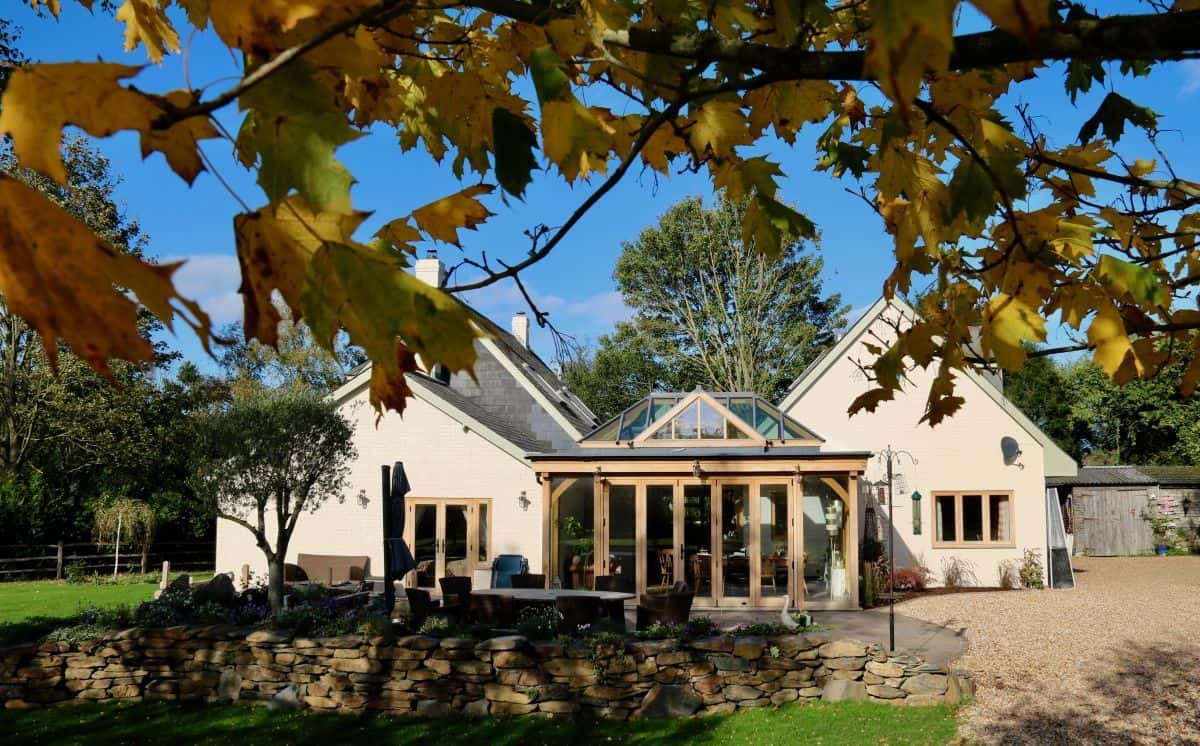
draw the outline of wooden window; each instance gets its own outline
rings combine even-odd
[[[968,492],[934,492],[935,547],[1013,546],[1013,501],[1011,492],[983,491]]]

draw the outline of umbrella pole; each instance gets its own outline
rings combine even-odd
[[[385,607],[389,620],[389,627],[395,604],[395,592],[392,574],[390,547],[388,540],[392,533],[391,528],[390,491],[391,467],[384,464],[381,468],[382,476],[382,505],[383,519],[382,524],[384,541],[383,546],[384,591]]]

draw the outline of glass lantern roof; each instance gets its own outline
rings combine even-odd
[[[706,392],[698,390],[690,393],[654,393],[640,400],[584,437],[584,442],[629,442],[648,432],[647,445],[685,441],[738,441],[785,440],[821,441],[820,437],[783,413],[768,401],[753,393]]]

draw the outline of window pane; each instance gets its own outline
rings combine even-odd
[[[648,401],[642,401],[626,412],[623,417],[622,426],[620,431],[619,440],[631,440],[644,431],[647,425],[646,417],[649,407]]]
[[[674,421],[674,438],[679,439],[697,439],[699,436],[699,402],[694,402],[677,416]]]
[[[676,555],[674,543],[674,485],[646,485],[646,524],[645,528],[646,540],[646,588],[669,587],[680,578],[676,577]]]
[[[705,402],[697,402],[700,406],[700,438],[705,439],[723,439],[725,436],[724,431],[725,421],[723,416],[715,409]]]
[[[759,434],[767,438],[776,439],[781,438],[780,420],[780,416],[777,410],[772,411],[774,408],[759,402],[757,409],[757,415],[756,428]]]
[[[729,407],[732,413],[744,421],[749,425],[753,427],[754,423],[754,410],[753,399],[746,397],[731,397]]]
[[[935,516],[936,522],[936,539],[941,542],[953,542],[958,540],[957,536],[955,502],[955,495],[941,495],[936,498]]]
[[[711,519],[711,487],[705,484],[684,485],[684,549],[686,580],[689,586],[694,589],[698,595],[712,595],[712,586]]]
[[[732,422],[728,421],[726,422],[727,428],[727,437],[731,439],[749,439],[750,435],[742,430]]]
[[[983,512],[982,495],[974,494],[962,495],[962,511],[963,541],[978,542],[983,540]]]
[[[748,597],[750,593],[750,520],[749,485],[722,485],[721,490],[722,578],[725,597]]]
[[[990,532],[990,540],[997,542],[1011,542],[1011,503],[1009,495],[991,495],[989,506]]]
[[[552,541],[551,556],[555,566],[551,567],[553,587],[579,588],[591,588],[591,573],[594,563],[594,481],[590,478],[560,477],[552,479],[551,535]]]
[[[619,579],[626,588],[635,585],[636,561],[636,487],[632,485],[614,485],[609,486],[609,574]],[[591,588],[592,584],[577,587]]]
[[[480,503],[478,509],[478,561],[482,563],[488,561],[489,557],[489,551],[488,542],[489,536],[488,507],[488,503]]]
[[[652,409],[650,415],[650,421],[655,422],[660,419],[678,403],[678,399],[672,398],[661,398],[657,397],[653,399]]]
[[[434,588],[436,584],[436,553],[437,541],[436,506],[428,504],[416,504],[414,508],[414,544],[412,548],[416,565],[416,588]]]
[[[784,596],[787,592],[788,584],[787,485],[762,485],[760,489],[760,506],[759,544],[761,552],[759,580],[761,595],[766,596]]]
[[[619,430],[621,417],[618,416],[598,430],[590,437],[590,440],[616,440]]]
[[[803,545],[800,558],[806,597],[810,601],[825,601],[846,599],[849,589],[845,559],[847,535],[852,535],[847,529],[845,504],[827,482],[818,477],[805,476],[802,481]]]

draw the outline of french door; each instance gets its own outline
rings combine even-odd
[[[800,543],[793,511],[790,479],[707,480],[647,478],[609,481],[599,497],[598,574],[613,576],[618,586],[630,592],[665,589],[682,580],[696,592],[696,604],[723,606],[781,606],[786,595],[797,598],[792,582],[796,575],[791,549]]]
[[[429,591],[440,591],[438,580],[444,577],[472,577],[476,569],[490,567],[490,499],[443,499],[419,498],[408,500],[406,508],[405,539],[413,553],[417,568],[407,576],[406,583]]]

